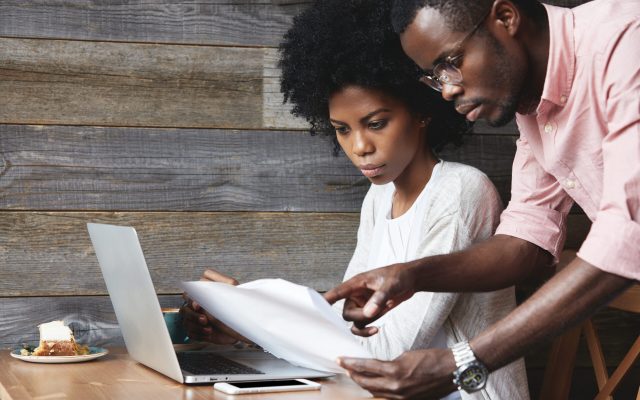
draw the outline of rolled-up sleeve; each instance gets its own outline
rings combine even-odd
[[[511,199],[507,207],[501,216],[501,221],[495,233],[516,237],[531,242],[552,254],[556,262],[563,247],[566,236],[566,221],[568,212],[574,201],[568,196],[554,177],[546,172],[534,157],[526,139],[521,136],[517,142],[517,149],[513,165]]]
[[[608,56],[602,60],[604,91],[607,95],[605,106],[608,132],[602,144],[603,162],[603,194],[595,220],[585,241],[579,251],[578,256],[598,268],[611,273],[635,280],[640,280],[640,48],[637,44],[640,40],[640,22],[636,22],[628,27],[620,36],[612,39],[611,48],[603,53]]]

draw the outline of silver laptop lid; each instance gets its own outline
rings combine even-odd
[[[160,306],[135,229],[131,227],[126,227],[92,223],[88,223],[87,226],[117,318],[129,354],[135,360],[183,384],[183,377],[161,310]]]

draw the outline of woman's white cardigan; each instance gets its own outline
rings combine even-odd
[[[361,338],[364,345],[379,359],[393,360],[404,351],[427,348],[438,331],[442,327],[446,336],[447,345],[450,346],[462,340],[469,340],[508,314],[515,306],[514,288],[509,288],[493,292],[477,293],[418,293],[395,309],[387,315],[379,333],[369,338]],[[427,187],[428,193],[415,215],[414,224],[421,223],[412,228],[412,239],[418,240],[412,260],[432,255],[445,254],[464,249],[491,236],[498,223],[502,205],[495,188],[487,176],[475,168],[462,164],[441,161],[438,180]],[[345,275],[345,280],[368,269],[370,248],[373,240],[374,225],[380,216],[380,207],[387,207],[394,189],[392,183],[385,185],[372,185],[364,200],[361,211],[357,245]],[[496,399],[512,400],[529,399],[524,360],[519,360],[490,374],[486,389],[472,395],[462,393],[463,399]]]

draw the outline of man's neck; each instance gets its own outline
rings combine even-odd
[[[523,44],[527,50],[527,54],[529,59],[529,81],[531,83],[526,86],[518,108],[518,113],[523,114],[529,114],[535,111],[541,99],[547,73],[550,41],[550,35],[548,17],[545,8],[544,17],[540,22],[535,22],[528,18],[525,20],[522,35]]]

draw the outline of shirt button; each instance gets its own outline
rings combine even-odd
[[[551,123],[546,123],[544,126],[544,131],[547,133],[551,133],[553,131],[553,127]]]
[[[576,182],[574,180],[570,179],[566,179],[565,183],[565,187],[568,189],[574,189],[576,186]]]
[[[566,103],[567,99],[567,97],[563,95],[563,96],[560,97],[560,101],[562,104]]]

